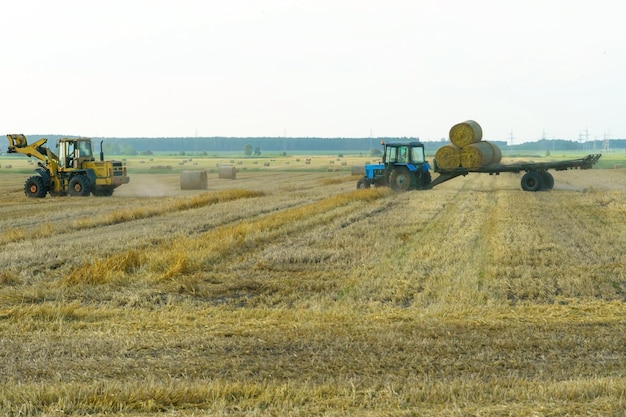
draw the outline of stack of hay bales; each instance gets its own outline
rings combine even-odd
[[[197,171],[181,171],[180,178],[180,186],[181,190],[206,189],[208,184],[207,175],[206,171],[202,170]]]
[[[451,170],[460,167],[471,169],[476,169],[494,163],[499,163],[501,160],[501,151],[498,146],[490,142],[482,140],[482,128],[478,123],[472,120],[469,120],[455,125],[450,129],[449,135],[451,143],[443,146],[438,149],[435,156],[438,167],[445,170]]]

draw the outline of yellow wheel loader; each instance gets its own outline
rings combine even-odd
[[[69,195],[74,196],[111,196],[114,189],[121,185],[129,182],[125,166],[119,161],[105,161],[101,143],[100,157],[99,161],[94,159],[91,138],[60,138],[57,143],[58,155],[45,146],[47,139],[43,138],[29,145],[26,138],[23,134],[7,134],[9,143],[8,152],[21,154],[38,159],[36,171],[38,174],[27,179],[24,186],[24,191],[27,197],[42,198],[49,193],[53,196]]]

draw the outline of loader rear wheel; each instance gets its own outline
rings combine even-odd
[[[533,191],[533,192],[541,190],[543,187],[543,179],[540,173],[535,171],[529,171],[522,177],[521,182],[522,189],[525,191]]]
[[[85,176],[81,175],[76,175],[70,180],[69,185],[69,194],[72,196],[89,196],[90,194],[89,180]]]
[[[32,198],[42,198],[46,196],[47,191],[44,184],[43,177],[36,175],[36,176],[29,177],[25,183],[24,188],[25,195]]]
[[[396,167],[391,173],[389,178],[389,182],[392,189],[399,192],[406,191],[411,187],[411,174],[407,167]]]

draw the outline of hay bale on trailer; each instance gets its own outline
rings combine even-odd
[[[461,164],[461,149],[457,146],[453,144],[448,144],[441,147],[436,151],[435,158],[438,167],[445,170],[458,168]]]
[[[206,171],[202,170],[196,171],[181,171],[180,176],[180,188],[183,190],[202,189],[206,189],[208,184]]]
[[[450,129],[449,136],[452,143],[460,148],[470,145],[470,144],[480,142],[482,139],[482,129],[480,125],[473,120],[469,120],[456,124]]]
[[[235,166],[231,165],[220,165],[218,168],[218,178],[221,179],[236,179],[236,170]]]
[[[482,141],[480,142],[471,144],[462,148],[461,151],[461,166],[470,169],[475,169],[494,163],[499,163],[501,159],[501,151],[497,145],[486,141]]]

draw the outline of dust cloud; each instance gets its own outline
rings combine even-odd
[[[181,194],[179,181],[179,177],[174,175],[140,174],[134,174],[130,176],[130,182],[119,187],[115,190],[114,195],[120,197],[154,197],[175,196]]]

